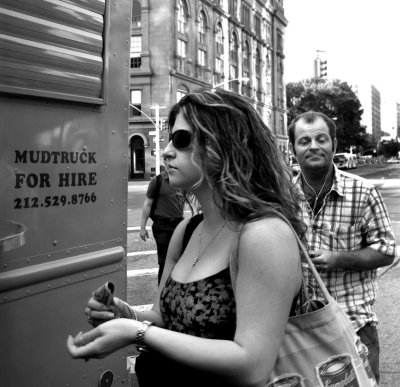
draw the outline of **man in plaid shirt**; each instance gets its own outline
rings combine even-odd
[[[288,128],[290,142],[302,172],[294,180],[302,198],[301,204],[303,215],[303,219],[307,226],[307,246],[312,260],[331,294],[347,312],[360,339],[368,348],[370,365],[379,383],[379,343],[376,326],[377,318],[372,309],[377,293],[377,268],[392,264],[395,254],[395,240],[387,211],[380,194],[367,180],[352,174],[341,171],[332,163],[337,144],[335,123],[322,113],[310,111],[297,116]],[[310,289],[318,297],[323,298],[312,276],[307,270]]]

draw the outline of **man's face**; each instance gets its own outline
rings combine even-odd
[[[299,164],[302,170],[314,170],[323,170],[328,168],[331,164],[333,159],[333,155],[336,148],[336,138],[333,143],[329,133],[329,129],[323,119],[318,118],[312,123],[308,123],[301,119],[296,123],[294,134],[294,151]]]

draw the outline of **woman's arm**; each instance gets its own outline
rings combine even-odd
[[[132,314],[136,314],[138,320],[141,321],[147,320],[155,323],[157,326],[162,327],[163,325],[162,319],[159,310],[159,302],[160,294],[170,273],[178,260],[179,260],[181,254],[183,238],[187,225],[191,218],[186,218],[177,227],[174,232],[170,242],[163,273],[152,310],[140,311],[129,305],[124,301],[119,299],[118,297],[114,297],[114,302],[118,307],[118,304],[123,304],[135,310]],[[88,302],[85,312],[93,326],[97,326],[107,321],[114,319],[115,315],[109,307],[99,302],[93,297],[91,297]]]
[[[182,364],[211,374],[235,385],[248,386],[263,386],[273,368],[282,339],[293,299],[300,288],[301,278],[300,258],[296,240],[291,230],[283,221],[275,219],[264,219],[247,225],[242,233],[239,248],[239,266],[236,290],[237,318],[237,327],[233,341],[200,338],[167,330],[156,326],[151,326],[144,336],[146,344],[150,349]],[[117,349],[134,342],[139,322],[127,320],[129,325],[121,322],[121,328],[117,325],[108,327],[109,322],[96,328],[101,330],[95,333],[88,332],[75,339],[77,343],[73,344],[71,336],[67,345],[73,357],[91,357],[100,350],[105,354],[113,352],[113,345],[118,345]],[[118,323],[117,319],[110,323]],[[88,346],[80,346],[89,342]]]

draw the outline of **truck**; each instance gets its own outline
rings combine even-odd
[[[73,360],[66,349],[67,336],[91,329],[83,312],[93,291],[106,282],[114,282],[116,296],[126,300],[127,199],[129,86],[129,61],[131,21],[131,0],[86,0],[2,0],[0,7],[2,17],[0,43],[0,278],[0,365],[1,385],[6,387],[95,386],[128,386],[127,351],[122,349],[102,360]]]

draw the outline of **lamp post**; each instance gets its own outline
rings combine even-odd
[[[248,77],[240,77],[238,78],[230,79],[213,86],[211,90],[214,91],[215,91],[215,89],[221,86],[226,85],[230,83],[235,81],[239,81],[246,82],[246,83],[250,81],[250,78]]]
[[[157,176],[160,172],[160,132],[159,121],[160,123],[159,116],[159,110],[166,107],[160,107],[159,105],[151,106],[150,108],[155,110],[156,117],[155,118],[156,121],[154,121],[145,113],[140,109],[130,103],[129,105],[133,108],[138,111],[146,117],[155,126],[155,130],[154,133],[149,133],[155,135],[155,146],[156,168],[156,174]]]

